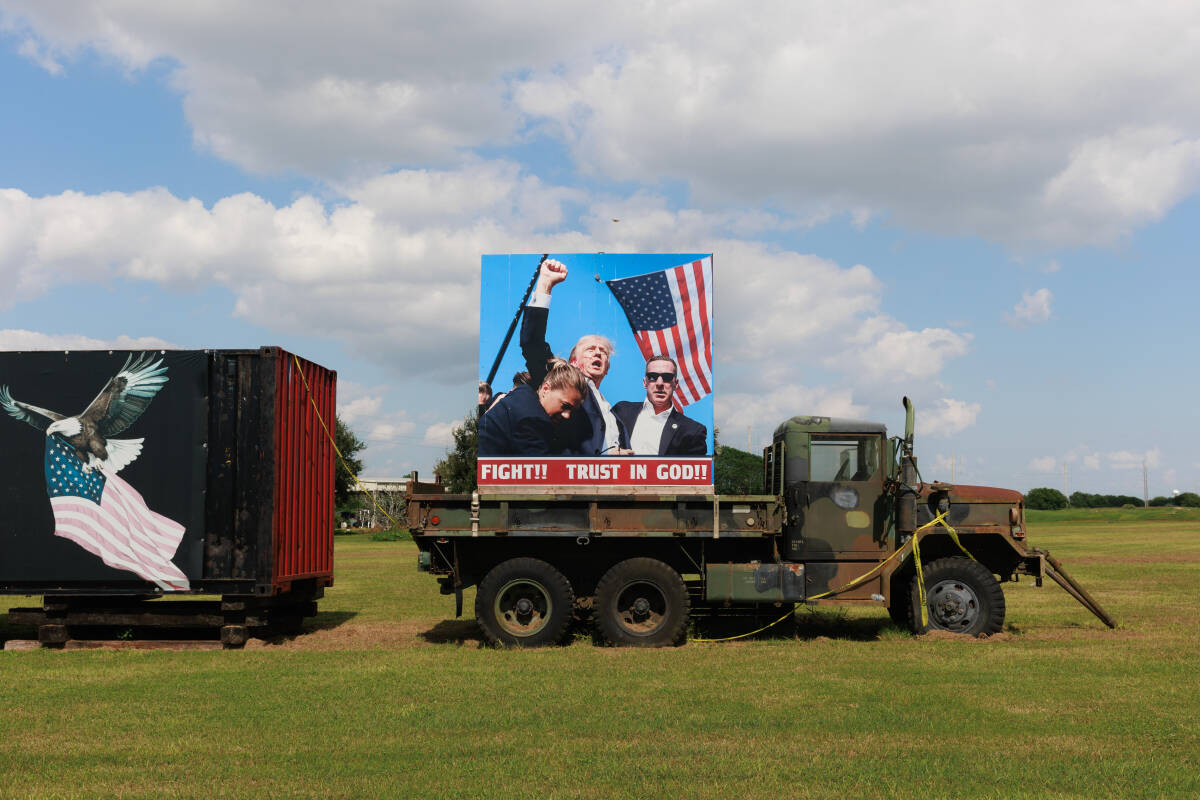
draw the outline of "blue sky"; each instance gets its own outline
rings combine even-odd
[[[422,3],[292,3],[178,5],[139,0],[0,1],[0,271],[10,288],[0,303],[0,348],[162,347],[284,346],[339,371],[340,412],[368,442],[367,473],[381,478],[430,469],[472,401],[477,369],[480,254],[514,252],[714,252],[718,385],[713,414],[726,442],[759,447],[787,415],[815,413],[866,418],[902,427],[901,395],[917,402],[919,455],[925,477],[1019,488],[1050,485],[1073,490],[1141,494],[1144,462],[1152,495],[1200,490],[1200,383],[1194,365],[1200,283],[1193,266],[1200,223],[1200,49],[1194,41],[1200,10],[1184,4],[1014,3],[995,8],[948,2],[763,3],[735,28],[717,5],[681,0],[649,6],[554,3],[435,7]]]

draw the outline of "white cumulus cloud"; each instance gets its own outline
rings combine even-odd
[[[746,448],[747,428],[750,433],[752,450],[769,443],[776,426],[791,417],[813,415],[849,418],[863,418],[867,407],[854,403],[851,390],[797,385],[785,385],[768,392],[740,392],[722,391],[715,397],[714,420],[719,430],[719,442],[740,449]]]
[[[949,398],[943,398],[930,408],[921,412],[916,418],[917,428],[922,434],[943,437],[958,433],[974,425],[982,409],[980,404]]]
[[[1149,468],[1157,468],[1160,464],[1162,457],[1161,449],[1153,448],[1142,452],[1137,452],[1125,450],[1108,452],[1105,457],[1110,468],[1120,470],[1126,469],[1141,468],[1143,463]]]
[[[405,440],[416,429],[416,424],[407,418],[407,413],[400,411],[381,418],[375,417],[366,429],[367,433],[365,437],[368,444],[387,445]]]
[[[1053,296],[1049,289],[1043,288],[1032,292],[1024,292],[1021,299],[1006,317],[1006,322],[1015,327],[1022,327],[1047,321],[1051,318]]]
[[[831,261],[736,237],[738,231],[770,229],[783,223],[773,216],[668,209],[661,199],[639,192],[627,198],[593,198],[577,190],[548,185],[507,163],[475,161],[455,170],[403,170],[345,186],[348,202],[329,205],[307,194],[279,207],[249,193],[226,197],[209,206],[160,189],[91,195],[75,192],[36,198],[16,189],[0,189],[0,275],[12,289],[0,301],[0,309],[68,284],[126,279],[147,281],[175,291],[216,283],[234,294],[233,314],[275,332],[323,336],[344,344],[351,353],[401,374],[450,384],[470,381],[477,365],[479,253],[712,250],[722,278],[716,292],[717,355],[732,373],[747,369],[764,389],[796,384],[804,367],[823,366],[856,387],[896,379],[932,380],[950,360],[966,353],[971,334],[935,328],[912,330],[880,311],[883,285],[866,265],[841,266]],[[583,230],[560,223],[567,203],[587,205]],[[618,205],[631,223],[605,226],[598,211]]]
[[[340,419],[347,425],[353,426],[362,422],[371,420],[377,417],[382,406],[383,398],[379,396],[363,395],[344,401],[340,398],[337,412]],[[344,382],[339,382],[339,393],[345,390]]]
[[[454,430],[462,426],[462,421],[446,422],[434,423],[427,428],[424,434],[423,443],[431,445],[440,445],[448,447],[452,447],[454,442],[453,438]]]
[[[1189,136],[1179,129],[1163,126],[1124,128],[1114,133],[1083,141],[1074,148],[1064,169],[1046,184],[1042,199],[1049,212],[1045,222],[1047,238],[1079,241],[1094,237],[1096,227],[1113,226],[1098,239],[1109,240],[1128,233],[1140,223],[1160,219],[1170,208],[1195,190],[1200,174],[1200,136]]]
[[[1050,472],[1055,470],[1057,466],[1057,459],[1053,456],[1034,457],[1029,463],[1028,468],[1034,472]]]
[[[1104,244],[1162,216],[1200,183],[1200,50],[1194,42],[1200,7],[1185,2],[1140,6],[1116,0],[966,4],[949,0],[858,0],[830,5],[771,0],[753,5],[731,26],[729,7],[703,0],[607,5],[529,0],[515,5],[347,2],[337,5],[268,0],[252,3],[163,3],[156,0],[4,0],[2,25],[20,42],[20,52],[49,71],[67,70],[89,49],[133,71],[164,65],[200,146],[253,171],[292,171],[336,182],[417,163],[448,168],[485,149],[525,143],[530,136],[557,137],[581,173],[650,185],[681,181],[699,209],[769,205],[796,220],[843,214],[858,225],[875,216],[938,232],[978,234],[1011,243]]]
[[[0,273],[11,288],[0,301],[0,309],[67,284],[123,278],[150,281],[174,290],[214,283],[228,287],[236,297],[233,313],[271,330],[327,336],[346,343],[355,354],[395,368],[453,382],[470,379],[476,354],[479,253],[529,248],[575,250],[587,239],[583,235],[535,236],[520,218],[527,182],[497,179],[498,198],[478,215],[462,215],[453,226],[443,220],[415,225],[359,203],[330,206],[306,195],[281,208],[245,193],[222,199],[211,206],[175,197],[163,189],[93,195],[70,192],[36,199],[16,189],[0,189]],[[486,192],[491,173],[468,166],[464,172]],[[437,177],[416,170],[406,178],[411,186]],[[429,333],[436,332],[440,356],[429,358]],[[550,200],[537,198],[543,213]]]
[[[947,361],[966,354],[973,336],[968,333],[959,333],[943,328],[928,328],[912,330],[886,315],[876,315],[864,321],[859,329],[850,339],[850,347],[826,361],[829,366],[849,365],[865,378],[877,381],[922,381],[940,373]]]
[[[155,337],[134,337],[123,335],[110,339],[104,339],[75,334],[50,334],[20,329],[2,329],[0,333],[0,350],[10,351],[49,350],[95,350],[106,349],[117,350],[176,349],[175,345],[165,340]]]

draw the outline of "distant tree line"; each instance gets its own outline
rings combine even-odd
[[[1062,492],[1051,488],[1040,487],[1029,490],[1025,495],[1026,507],[1030,509],[1049,510],[1054,510],[1066,508],[1068,504],[1068,499]]]
[[[1149,502],[1149,506],[1166,506],[1171,505],[1189,507],[1200,507],[1200,494],[1192,492],[1184,492],[1169,498],[1162,496],[1152,498]]]
[[[1077,492],[1072,493],[1069,498],[1061,492],[1052,488],[1040,487],[1029,490],[1026,494],[1026,507],[1031,509],[1048,510],[1064,509],[1069,506],[1079,508],[1119,508],[1127,505],[1143,506],[1143,498],[1127,495],[1106,495]],[[1186,492],[1170,498],[1160,496],[1149,500],[1149,506],[1177,506],[1200,507],[1200,493]]]
[[[1111,495],[1091,494],[1077,491],[1072,493],[1069,498],[1071,506],[1083,508],[1107,508],[1120,507],[1127,505],[1142,506],[1144,502],[1143,498],[1126,495]]]

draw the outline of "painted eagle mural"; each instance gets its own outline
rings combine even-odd
[[[142,355],[135,360],[131,353],[121,369],[106,385],[84,411],[72,417],[13,399],[7,385],[0,386],[0,403],[12,417],[26,422],[50,436],[58,434],[72,447],[83,463],[83,471],[89,472],[99,466],[114,474],[138,458],[144,439],[113,439],[109,438],[123,432],[138,419],[168,379],[161,359],[153,361],[153,355]]]
[[[47,490],[55,522],[54,534],[72,541],[98,557],[108,566],[131,572],[167,591],[186,591],[190,581],[172,561],[184,534],[183,525],[151,510],[137,490],[116,474],[140,456],[145,438],[114,439],[136,422],[168,380],[163,360],[152,354],[130,355],[83,412],[70,416],[13,399],[8,385],[0,385],[0,404],[9,415],[45,433],[44,470]]]

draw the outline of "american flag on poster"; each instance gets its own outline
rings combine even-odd
[[[674,358],[679,368],[679,384],[674,396],[675,407],[681,408],[697,401],[712,392],[712,255],[661,271],[606,282],[625,312],[642,355],[646,359],[662,353]]]
[[[184,533],[185,527],[149,509],[139,492],[116,474],[107,474],[99,468],[87,471],[72,447],[59,434],[46,437],[45,478],[55,523],[55,535],[68,539],[100,558],[110,567],[131,572],[158,585],[163,591],[185,591],[189,589],[189,580],[172,561]]]

